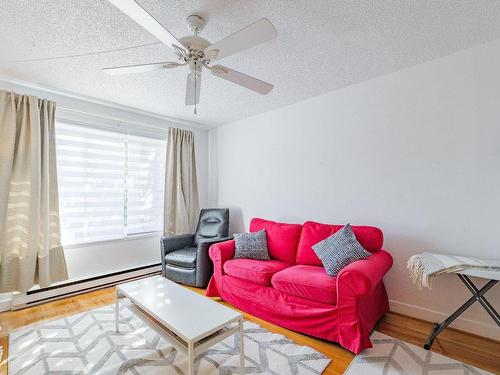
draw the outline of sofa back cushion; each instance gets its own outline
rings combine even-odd
[[[302,225],[296,224],[281,223],[259,218],[253,218],[250,223],[249,232],[256,232],[264,229],[266,230],[268,251],[271,259],[274,259],[291,264],[295,264],[297,255],[297,250],[301,233]]]
[[[296,260],[297,264],[312,265],[322,266],[322,263],[312,248],[312,246],[325,239],[344,227],[344,225],[337,225],[325,224],[309,221],[303,224],[302,231],[298,247],[297,258]],[[378,228],[370,226],[350,226],[360,244],[368,251],[372,253],[379,251],[382,247],[383,243],[383,232]]]

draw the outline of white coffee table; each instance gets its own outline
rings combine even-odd
[[[237,312],[160,276],[155,276],[119,285],[116,288],[116,331],[119,332],[119,296],[126,296],[132,303],[131,308],[146,324],[170,342],[177,348],[186,352],[188,359],[188,375],[193,375],[195,357],[217,343],[232,335],[239,334],[240,358],[240,374],[244,373],[243,315]]]

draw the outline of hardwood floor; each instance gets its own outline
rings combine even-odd
[[[7,375],[8,334],[17,328],[42,321],[61,317],[113,303],[115,298],[114,288],[108,288],[16,311],[0,313],[0,343],[4,348],[0,369],[0,375]],[[435,341],[432,350],[450,357],[500,375],[500,342],[487,339],[453,329],[446,329]],[[246,319],[253,321],[272,331],[285,335],[299,344],[310,346],[332,358],[332,362],[325,371],[323,375],[342,375],[355,355],[335,344],[284,329],[244,313]],[[421,346],[433,326],[430,323],[389,312],[378,324],[376,328],[378,331],[416,345]],[[205,294],[203,289],[189,288],[201,294]],[[228,306],[225,302],[219,302]]]

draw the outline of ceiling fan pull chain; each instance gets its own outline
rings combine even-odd
[[[195,61],[194,66],[195,66],[194,73],[194,79],[195,89],[194,93],[195,97],[194,104],[194,113],[196,116],[197,112],[197,66]]]

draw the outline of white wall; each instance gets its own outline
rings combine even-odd
[[[146,236],[92,244],[74,247],[65,247],[64,250],[68,269],[68,273],[70,280],[78,280],[90,277],[104,275],[125,270],[129,270],[150,265],[156,264],[160,262],[160,235]]]
[[[197,124],[177,120],[90,98],[45,88],[29,83],[12,80],[7,77],[0,77],[0,89],[47,98],[55,101],[60,113],[67,117],[73,110],[74,116],[91,118],[95,116],[94,120],[106,122],[119,121],[132,126],[147,126],[162,132],[170,126],[193,130],[195,134],[195,149],[197,161],[197,174],[199,189],[200,207],[206,207],[208,200],[208,131]],[[159,236],[145,236],[123,240],[106,242],[85,246],[69,247],[65,248],[65,252],[70,280],[79,279],[136,268],[153,264],[160,262],[160,251]]]
[[[218,199],[212,203],[232,208],[232,231],[244,231],[253,216],[298,223],[311,219],[329,223],[346,223],[374,225],[384,229],[385,248],[391,252],[395,261],[386,281],[393,310],[432,321],[442,319],[469,297],[469,293],[453,274],[435,280],[433,289],[420,291],[409,280],[405,262],[414,252],[431,251],[500,259],[499,225],[500,216],[500,40],[336,91],[305,101],[210,130],[217,157],[212,169],[217,171]],[[500,330],[479,306],[475,306],[454,326],[499,339]],[[486,295],[500,309],[500,288],[496,287]]]

